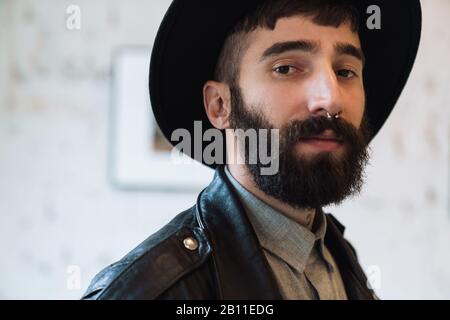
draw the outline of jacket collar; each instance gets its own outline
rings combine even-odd
[[[224,171],[224,166],[219,166],[215,172],[214,178],[210,185],[200,193],[197,202],[197,218],[200,225],[205,231],[211,244],[214,267],[216,274],[219,299],[282,299],[278,286],[253,229],[244,209],[233,191]],[[327,213],[327,232],[325,236],[325,242],[336,261],[340,269],[349,299],[371,299],[372,295],[366,285],[365,275],[361,269],[354,253],[343,237],[344,226],[337,221],[333,216]]]

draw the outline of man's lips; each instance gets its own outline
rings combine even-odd
[[[303,144],[317,150],[329,151],[333,151],[336,150],[342,146],[343,144],[342,142],[332,139],[317,139],[313,138],[311,139],[307,139],[301,140],[301,144]]]
[[[318,136],[311,136],[313,137],[303,138],[300,140],[315,140],[328,141],[340,143],[344,142],[341,140],[343,139],[330,138],[326,138]]]
[[[336,136],[332,130],[327,129],[319,135],[305,137],[300,140],[316,140],[329,141],[333,142],[342,143],[343,141],[343,139]]]
[[[343,144],[343,140],[335,136],[333,131],[329,130],[325,130],[321,135],[306,137],[301,139],[301,142],[314,148],[317,149],[323,150],[330,151],[336,150],[338,148]]]

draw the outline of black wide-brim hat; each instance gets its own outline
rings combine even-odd
[[[238,20],[265,0],[174,0],[163,19],[154,42],[150,65],[149,86],[151,103],[156,120],[163,134],[170,142],[173,131],[179,128],[187,129],[194,136],[194,121],[202,121],[202,131],[212,128],[205,111],[202,90],[205,82],[212,79],[218,57],[224,42],[230,30]],[[421,31],[421,8],[419,0],[396,1],[392,0],[352,0],[352,4],[359,10],[360,22],[359,34],[366,61],[364,72],[364,84],[366,95],[366,114],[372,133],[370,140],[377,134],[394,107],[405,85],[412,68],[418,49]],[[366,24],[369,16],[366,9],[371,5],[378,5],[381,10],[381,29],[369,29]],[[209,143],[203,142],[204,147]]]

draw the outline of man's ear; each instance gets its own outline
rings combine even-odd
[[[229,117],[231,109],[230,98],[230,91],[228,85],[224,83],[210,80],[205,83],[203,87],[203,99],[205,110],[207,114],[209,120],[215,128],[220,129],[225,129],[229,127]]]

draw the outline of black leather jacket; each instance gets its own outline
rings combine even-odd
[[[200,193],[196,205],[178,215],[169,223],[142,243],[119,261],[109,266],[96,275],[82,299],[282,299],[274,277],[249,221],[224,172],[223,167],[219,167],[216,171],[213,181]],[[376,297],[367,286],[367,279],[357,260],[354,249],[343,237],[344,228],[331,214],[327,214],[327,232],[325,238],[325,243],[338,264],[349,299],[372,299]],[[197,240],[198,246],[186,247],[183,240],[190,236]]]

